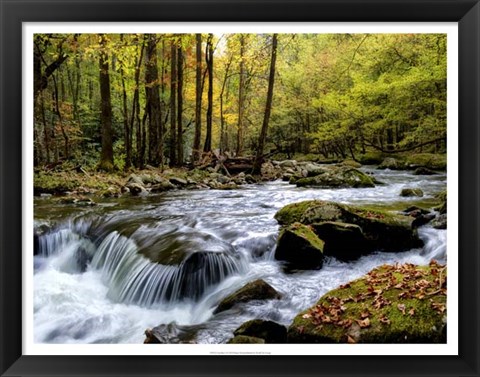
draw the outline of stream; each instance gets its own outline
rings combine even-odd
[[[405,171],[381,171],[365,166],[362,170],[372,174],[384,184],[374,188],[342,189],[299,188],[280,181],[245,186],[231,191],[210,190],[174,191],[143,197],[126,197],[98,200],[99,205],[92,207],[77,207],[55,203],[51,198],[35,198],[35,225],[52,224],[54,229],[39,238],[39,254],[34,257],[34,340],[38,343],[142,343],[145,338],[144,331],[155,326],[174,322],[187,331],[197,343],[224,343],[233,336],[233,331],[245,321],[256,318],[265,319],[288,325],[298,313],[312,305],[326,292],[361,276],[378,265],[400,263],[428,264],[432,258],[446,263],[446,230],[437,230],[427,226],[419,227],[419,234],[425,243],[425,247],[400,253],[375,253],[349,263],[328,259],[321,270],[285,272],[282,263],[273,258],[279,227],[273,215],[286,204],[309,199],[319,199],[359,205],[366,204],[380,208],[401,210],[413,204],[430,208],[433,202],[433,195],[446,188],[446,174],[417,176]],[[222,299],[254,279],[263,279],[283,295],[280,300],[254,301],[215,315],[213,311]],[[423,189],[423,198],[400,198],[399,193],[405,187]],[[163,264],[153,263],[147,256],[162,260]]]

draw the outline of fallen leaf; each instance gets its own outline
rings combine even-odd
[[[361,328],[365,328],[370,327],[370,321],[368,317],[362,320],[356,320],[356,321],[360,327]]]
[[[415,314],[415,309],[412,307],[411,307],[408,313],[411,317],[412,316]]]
[[[367,310],[365,311],[363,311],[360,315],[361,318],[364,319],[370,316],[371,313]]]
[[[312,317],[312,315],[308,313],[305,314],[301,317],[304,319],[308,319]]]
[[[404,316],[405,314],[406,309],[404,304],[398,304],[397,307],[402,313]]]
[[[356,342],[351,336],[347,335],[347,343],[351,344],[355,344]]]
[[[384,315],[382,315],[379,319],[380,322],[385,324],[389,324],[392,322]]]

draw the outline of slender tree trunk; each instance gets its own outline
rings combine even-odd
[[[45,148],[46,162],[47,164],[51,162],[50,151],[50,137],[46,119],[44,95],[43,91],[41,94],[40,106],[41,104],[41,114],[44,131],[44,138]]]
[[[183,163],[184,156],[183,155],[183,55],[182,42],[181,37],[179,37],[177,53],[177,99],[178,97],[177,104],[178,108],[177,115],[177,163],[180,167]]]
[[[124,126],[124,144],[126,153],[125,162],[125,170],[128,170],[131,166],[131,156],[130,131],[128,110],[127,99],[128,101],[125,82],[125,75],[123,66],[125,62],[120,62],[121,64],[120,72],[121,76],[122,92],[122,101],[123,107],[122,107]],[[121,34],[120,38],[123,43],[123,34]]]
[[[225,137],[226,139],[225,130],[225,120],[223,107],[224,101],[224,96],[226,85],[228,78],[230,67],[232,62],[232,58],[231,56],[225,68],[225,72],[221,90],[220,95],[220,141],[219,145],[220,153],[223,153],[225,146]]]
[[[175,37],[171,42],[171,70],[170,75],[171,79],[170,86],[170,166],[174,166],[177,164],[176,153],[176,95],[177,87],[176,83],[177,77],[177,56],[176,58],[177,50],[177,43]]]
[[[54,88],[54,100],[55,102],[54,107],[54,111],[56,114],[58,118],[58,124],[60,128],[60,130],[64,139],[64,157],[65,159],[69,159],[69,138],[65,130],[63,122],[63,118],[60,107],[59,100],[59,94],[58,83],[56,78],[54,74],[52,77],[53,78]]]
[[[142,140],[141,131],[140,113],[139,92],[139,87],[140,73],[143,57],[144,43],[143,41],[140,50],[135,59],[135,86],[132,107],[132,112],[130,122],[130,131],[131,129],[129,144],[133,147],[133,131],[135,128],[136,138],[136,167],[139,168],[143,165],[143,159],[140,158],[141,154],[141,138]],[[134,42],[138,42],[138,38],[136,38]]]
[[[277,50],[277,34],[273,34],[272,45],[272,53],[271,58],[269,79],[268,86],[267,97],[265,110],[264,117],[258,143],[258,148],[253,168],[253,172],[256,174],[260,174],[261,167],[263,160],[263,152],[267,134],[269,120],[271,112],[273,93],[275,73],[276,58]]]
[[[213,102],[213,34],[209,34],[207,39],[206,56],[206,60],[208,75],[209,79],[208,80],[209,87],[208,88],[208,97],[207,95],[208,102],[206,122],[207,122],[206,137],[204,147],[204,152],[211,152],[212,134],[212,124]]]
[[[106,46],[107,42],[105,36],[101,34],[101,40],[100,44],[102,49],[99,60],[100,76],[101,113],[102,139],[101,157],[98,168],[107,171],[112,171],[114,167],[113,156],[113,145],[112,122],[112,112],[110,88],[109,66],[108,61],[108,55],[106,51]]]
[[[193,149],[193,161],[195,162],[199,161],[200,157],[201,128],[201,117],[202,95],[202,34],[196,34],[196,89],[195,112],[195,131]]]
[[[242,33],[240,36],[240,53],[239,86],[238,109],[238,114],[237,137],[237,148],[236,152],[237,156],[241,156],[243,154],[244,144],[244,113],[245,91],[245,65],[244,61],[245,47],[245,37]]]
[[[146,98],[146,113],[148,118],[149,130],[149,145],[148,158],[150,163],[156,166],[162,164],[163,152],[163,143],[159,142],[163,139],[162,115],[159,90],[160,89],[160,85],[158,73],[157,54],[157,42],[155,34],[149,34],[146,36],[147,40],[147,44],[145,80]]]

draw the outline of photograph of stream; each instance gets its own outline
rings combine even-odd
[[[137,34],[44,34],[33,35],[34,141],[33,340],[40,344],[193,344],[438,343],[447,344],[447,34],[218,34]]]

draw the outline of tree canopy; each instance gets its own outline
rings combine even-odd
[[[134,167],[195,164],[201,160],[203,154],[215,150],[234,156],[257,155],[260,146],[263,153],[316,153],[328,158],[355,158],[369,150],[378,150],[384,153],[407,151],[445,152],[446,148],[446,34],[231,34],[36,34],[34,38],[34,111],[35,165],[41,166],[68,160],[84,165],[107,170],[113,168],[122,170]],[[272,74],[272,48],[276,50],[276,63]],[[268,130],[262,131],[268,109]]]

